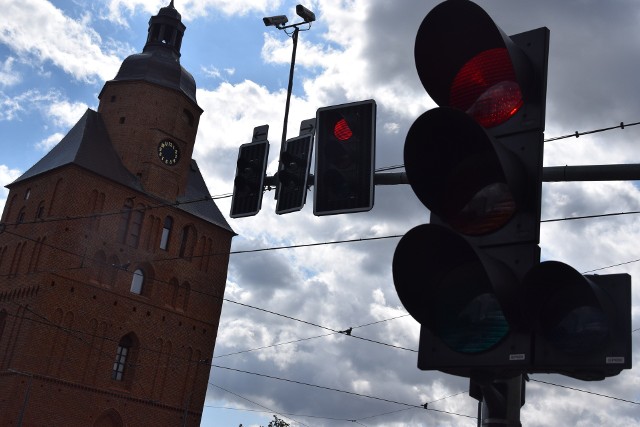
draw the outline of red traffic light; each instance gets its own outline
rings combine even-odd
[[[316,153],[314,199],[314,215],[327,215],[368,211],[373,207],[374,197],[375,129],[376,105],[374,99],[352,103],[323,107],[317,110],[316,125]]]
[[[346,141],[350,139],[353,135],[353,133],[349,126],[348,122],[343,118],[335,124],[334,129],[334,135],[338,140],[342,141]]]
[[[495,48],[481,52],[466,63],[457,74],[452,82],[449,105],[466,112],[485,128],[489,128],[502,124],[516,114],[523,104],[522,93],[515,74],[507,49],[503,48]]]
[[[435,7],[425,18],[418,31],[414,52],[417,71],[423,85],[434,101],[440,106],[449,106],[466,112],[485,128],[492,128],[507,122],[526,106],[538,108],[543,95],[540,91],[546,85],[535,82],[536,76],[528,54],[496,25],[488,14],[479,6],[467,0],[448,0]],[[540,127],[539,123],[531,122],[531,127]],[[536,112],[535,118],[541,114]]]

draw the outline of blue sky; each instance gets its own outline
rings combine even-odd
[[[63,137],[87,108],[96,109],[103,82],[113,78],[125,56],[143,50],[149,18],[169,2],[164,0],[0,0],[0,111],[0,183],[6,185],[32,165]],[[238,145],[250,141],[254,126],[270,124],[270,174],[276,170],[292,44],[282,31],[263,26],[262,16],[285,14],[294,22],[296,2],[286,0],[175,0],[186,27],[180,63],[196,77],[198,103],[203,109],[194,155],[213,195],[231,193]],[[374,98],[378,106],[376,167],[403,164],[402,149],[407,131],[418,115],[435,105],[422,88],[413,65],[413,40],[422,19],[438,2],[431,0],[314,0],[303,4],[316,13],[317,21],[300,37],[288,136],[296,136],[300,121],[314,116],[317,107]],[[640,121],[640,105],[637,88],[640,5],[636,0],[537,0],[479,1],[508,35],[547,25],[551,32],[546,137],[551,137]],[[396,296],[391,275],[391,262],[397,238],[376,241],[231,255],[225,298],[338,330],[379,322],[356,330],[364,337],[412,349],[417,348],[419,325],[409,317]],[[255,309],[224,303],[213,364],[418,405],[468,390],[466,380],[434,372],[417,371],[414,353],[334,335],[273,347],[268,346],[327,334],[326,330]],[[421,425],[475,425],[475,421],[238,372],[213,367],[202,426],[263,426],[278,412],[294,425],[333,426],[353,425],[382,426]],[[376,205],[370,213],[314,218],[310,202],[301,212],[276,216],[272,192],[266,192],[262,210],[256,217],[227,220],[238,234],[233,243],[233,251],[277,246],[398,235],[428,220],[428,213],[407,186],[376,188]],[[582,272],[639,259],[640,216],[630,215],[600,219],[543,223],[541,234],[542,257],[566,262]],[[639,425],[638,406],[531,381],[522,413],[523,425]],[[640,189],[632,182],[543,184],[542,219],[640,210]],[[545,166],[640,162],[640,126],[545,144]],[[603,382],[585,383],[559,376],[538,375],[534,378],[640,402],[640,376],[636,368]],[[463,394],[433,403],[433,408],[474,416],[477,402]],[[599,271],[604,274],[625,272],[640,278],[640,264],[635,262]],[[633,286],[633,329],[640,328],[640,290]],[[639,332],[633,333],[634,363],[638,365]],[[218,202],[225,216],[230,210],[228,198]],[[8,193],[0,190],[0,208]]]

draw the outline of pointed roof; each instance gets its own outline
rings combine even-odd
[[[104,177],[140,192],[145,193],[137,178],[125,168],[111,143],[105,126],[100,114],[89,108],[82,117],[59,143],[39,161],[13,182],[5,186],[8,188],[27,180],[70,164],[74,164]],[[177,199],[177,208],[227,230],[235,234],[210,195],[204,180],[195,161],[192,160],[185,194]]]
[[[215,224],[235,234],[214,201],[212,199],[205,182],[195,160],[191,159],[190,173],[185,194],[177,199],[179,203],[178,208],[195,216]]]
[[[111,143],[105,126],[100,115],[95,111],[88,109],[82,117],[55,147],[22,175],[6,187],[9,188],[18,183],[69,164],[74,164],[129,187],[142,191],[137,178],[124,167]]]

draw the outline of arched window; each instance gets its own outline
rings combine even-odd
[[[19,212],[16,221],[16,225],[24,222],[25,218],[25,212],[26,208],[24,207],[22,207]]]
[[[189,259],[190,260],[193,255],[194,249],[196,242],[197,238],[197,234],[194,225],[188,225],[183,228],[182,237],[179,255],[180,257]]]
[[[116,349],[116,355],[112,370],[112,379],[118,381],[125,381],[129,384],[131,384],[135,364],[137,341],[135,334],[129,333],[121,338]]]
[[[167,216],[164,221],[160,244],[160,249],[167,250],[169,240],[171,231],[173,226],[173,219],[171,216]]]
[[[142,294],[144,282],[144,274],[142,270],[140,269],[136,269],[133,274],[131,285],[130,292],[138,295]]]
[[[41,219],[44,217],[45,208],[45,204],[44,201],[40,201],[37,207],[36,212],[35,218],[36,220]]]
[[[133,199],[127,199],[124,204],[120,212],[120,223],[119,227],[118,238],[121,243],[126,243],[126,240],[128,233],[129,222],[131,217],[131,213],[133,206]]]
[[[145,207],[141,204],[136,205],[136,209],[131,212],[131,222],[129,228],[129,239],[128,244],[132,247],[137,248],[139,243],[140,235],[142,228],[142,224],[144,217],[145,211]]]

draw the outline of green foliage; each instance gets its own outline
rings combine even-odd
[[[288,427],[291,425],[290,424],[281,419],[279,419],[275,414],[274,416],[274,420],[270,421],[267,427]]]

